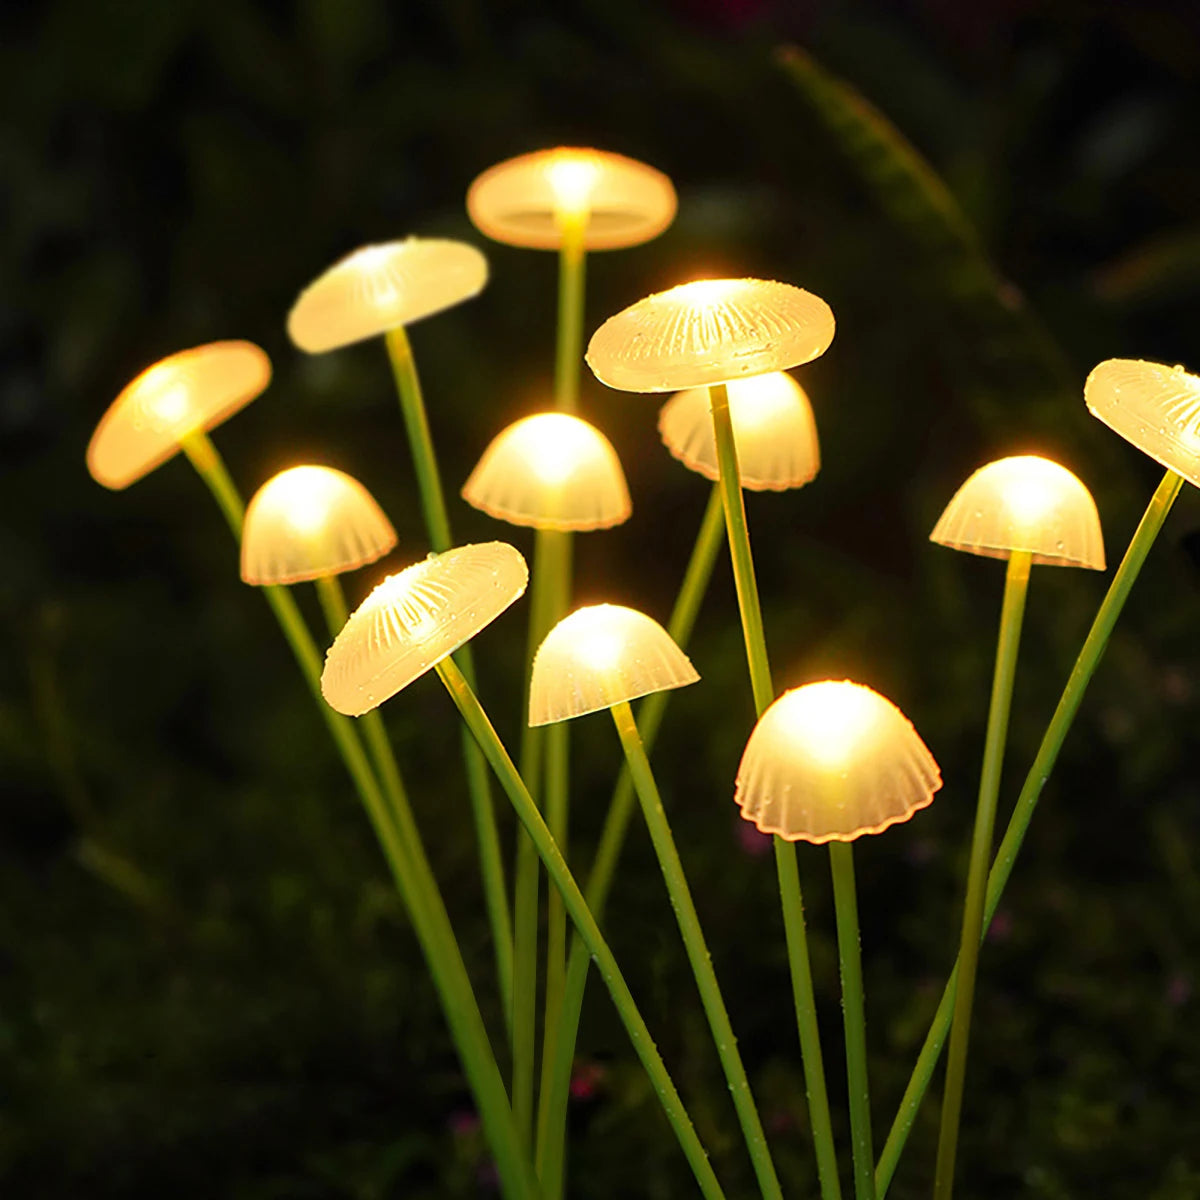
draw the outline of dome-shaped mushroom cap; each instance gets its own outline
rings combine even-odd
[[[1090,492],[1073,473],[1053,461],[1037,456],[1016,456],[991,462],[973,473],[952,498],[929,537],[932,541],[959,550],[1007,560],[1013,551],[1029,551],[1034,563],[1104,570],[1105,558],[1099,515]]]
[[[265,389],[272,375],[268,356],[254,343],[232,340],[206,344],[170,355],[143,371],[124,388],[100,420],[87,449],[87,464],[90,474],[102,485],[115,490],[123,489],[172,457],[180,448],[180,439],[189,434],[211,429],[245,406]]]
[[[525,560],[513,546],[500,542],[468,545],[430,556],[381,582],[352,614],[328,651],[321,679],[322,692],[331,707],[346,715],[358,716],[378,706],[463,645],[513,603],[524,592],[529,578]]]
[[[848,681],[824,681],[787,691],[762,714],[749,739],[737,775],[735,799],[744,817],[766,833],[808,842],[850,841],[866,833],[879,833],[929,804],[942,782],[938,765],[906,717],[891,702],[868,687]]]
[[[801,386],[783,371],[732,382],[728,386],[728,400],[742,486],[752,490],[784,490],[801,486],[813,479],[820,468],[819,443],[810,403]],[[661,407],[658,425],[660,436],[672,455],[690,469],[715,482],[720,479],[709,391],[706,387],[680,391]]]
[[[476,247],[457,240],[413,238],[360,248],[331,267],[302,292],[289,314],[287,325],[290,338],[302,351],[317,353],[339,348],[414,322],[473,297],[481,291],[489,277],[486,258]]]
[[[265,483],[253,496],[246,510],[241,547],[241,578],[251,585],[289,584],[353,570],[379,559],[397,545],[396,531],[365,487],[351,476],[325,466],[305,465],[284,470]]]
[[[659,392],[714,384],[791,368],[822,355],[831,343],[835,329],[833,313],[822,298],[790,284],[759,279],[697,280],[645,298],[607,320],[591,337],[585,358],[598,380],[615,389],[637,392]]]
[[[486,236],[504,243],[534,249],[558,249],[562,241],[564,220],[586,218],[583,243],[588,250],[616,249],[644,243],[664,231],[674,218],[678,202],[672,184],[664,174],[641,162],[617,154],[586,148],[561,147],[522,155],[493,166],[475,179],[467,194],[467,209],[471,220]]]
[[[1086,404],[1091,413],[1146,454],[1195,485],[1200,487],[1200,378],[1181,367],[1139,360],[1111,359],[1100,363],[1088,376],[1084,391]]]
[[[538,726],[601,710],[651,693],[684,686],[700,679],[692,664],[663,627],[642,612],[623,606],[603,604],[580,608],[559,622],[549,633],[535,655],[531,675],[529,725]]]
[[[608,528],[627,520],[631,513],[631,502],[618,456],[606,437],[585,421],[568,414],[549,412],[525,417],[506,428],[488,446],[461,491],[466,502],[496,518],[520,525],[546,529],[584,531]]]

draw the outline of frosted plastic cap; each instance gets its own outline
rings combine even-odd
[[[561,147],[527,154],[499,163],[478,176],[468,191],[467,208],[471,221],[487,236],[504,243],[535,249],[558,249],[562,241],[564,224],[569,221],[584,222],[584,245],[589,250],[617,249],[643,243],[663,232],[673,220],[677,205],[675,190],[666,175],[641,162],[617,154],[586,148]]]
[[[700,678],[687,657],[661,625],[641,612],[624,606],[603,604],[580,608],[559,622],[549,633],[535,655],[531,676],[529,725],[538,726],[601,710],[648,694],[694,683]]]
[[[1029,551],[1033,563],[1104,570],[1105,558],[1099,514],[1089,490],[1070,470],[1040,456],[1017,456],[994,461],[977,470],[955,493],[930,535],[931,540],[948,547],[990,557],[1008,559],[1013,551]]]
[[[822,298],[790,284],[758,279],[697,280],[645,298],[607,320],[592,336],[585,358],[598,380],[615,389],[636,392],[658,392],[709,385],[791,368],[822,355],[831,343],[835,328],[833,313]]]
[[[1131,359],[1109,359],[1096,366],[1087,378],[1084,391],[1086,404],[1091,413],[1143,452],[1195,485],[1200,487],[1200,378],[1181,367]]]
[[[304,465],[284,470],[265,483],[253,496],[246,510],[241,549],[241,578],[251,585],[290,584],[352,570],[380,559],[397,544],[395,530],[366,488],[351,476],[326,466]]]
[[[546,529],[585,531],[611,527],[627,520],[631,513],[631,503],[625,479],[617,454],[605,436],[585,421],[567,414],[552,412],[528,416],[509,426],[490,443],[461,491],[468,503],[492,516],[514,524]]]
[[[172,457],[180,448],[180,439],[188,434],[211,429],[246,405],[264,390],[272,377],[269,359],[259,347],[247,341],[221,341],[172,354],[146,369],[124,388],[102,417],[88,445],[86,460],[89,472],[98,483],[115,490],[123,489]]]
[[[731,382],[728,386],[728,401],[742,485],[751,490],[783,490],[800,487],[814,478],[820,467],[819,443],[811,406],[801,386],[783,371]],[[708,388],[693,388],[677,393],[661,408],[658,425],[661,438],[673,456],[690,469],[715,482],[720,478]]]
[[[321,679],[322,692],[331,707],[343,714],[357,716],[372,710],[459,648],[510,606],[526,589],[528,574],[525,560],[515,548],[501,541],[464,546],[431,556],[382,581],[353,613],[329,649]]]
[[[850,841],[864,834],[878,833],[930,804],[942,781],[938,765],[906,717],[890,701],[868,687],[848,681],[824,681],[787,691],[762,714],[749,739],[737,775],[735,799],[744,817],[764,832],[807,842]]]
[[[287,326],[290,339],[303,351],[317,353],[339,348],[414,322],[473,297],[481,291],[489,277],[486,258],[476,247],[457,240],[413,238],[360,248],[331,267],[302,292],[289,314]]]

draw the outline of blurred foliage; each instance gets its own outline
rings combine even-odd
[[[876,1129],[886,1131],[952,956],[1001,587],[997,564],[928,547],[926,532],[961,479],[987,458],[1034,449],[1059,457],[1094,489],[1115,563],[1159,472],[1085,414],[1079,387],[1091,364],[1117,354],[1187,362],[1200,324],[1200,19],[1188,0],[1127,5],[731,0],[409,0],[45,1],[0,15],[0,562],[0,1179],[7,1197],[229,1196],[240,1200],[470,1196],[494,1187],[463,1080],[399,902],[264,605],[237,581],[235,551],[197,479],[174,461],[123,494],[104,493],[85,476],[82,453],[97,417],[132,374],[166,352],[219,337],[250,337],[273,355],[274,386],[214,437],[246,492],[294,461],[323,460],[363,478],[398,524],[402,563],[425,548],[383,352],[374,344],[307,359],[287,344],[282,319],[299,289],[342,252],[410,232],[476,238],[461,205],[470,178],[501,157],[556,142],[602,145],[655,163],[678,183],[680,218],[658,242],[589,263],[588,327],[648,292],[705,272],[796,280],[830,300],[840,327],[830,354],[799,373],[817,408],[825,468],[802,492],[747,501],[779,685],[850,675],[885,691],[911,716],[942,764],[948,785],[931,810],[859,851]],[[1046,795],[983,961],[961,1162],[970,1196],[1200,1198],[1200,1158],[1186,1124],[1200,1084],[1195,988],[1200,951],[1197,748],[1197,502],[1186,488],[1132,599]],[[791,1196],[815,1195],[773,871],[731,811],[731,781],[752,717],[728,568],[720,565],[692,649],[704,682],[675,699],[656,760],[719,972]],[[481,298],[412,331],[451,494],[494,432],[548,396],[554,307],[552,257],[488,245],[493,281]],[[752,1194],[752,1180],[647,839],[634,833],[611,906],[612,940],[732,1197]],[[635,497],[631,524],[578,542],[579,594],[668,612],[708,490],[666,458],[654,434],[655,404],[584,381],[583,409],[617,444]],[[605,996],[596,988],[586,1007],[571,1152],[573,1197],[690,1195],[689,1176]],[[426,679],[385,710],[488,1021],[500,1023],[450,702]],[[1100,577],[1050,569],[1034,574],[1010,743],[1009,795],[1014,793],[1105,585]],[[616,738],[598,718],[575,730],[574,855],[586,864],[616,767]],[[802,856],[835,1105],[841,1105],[834,945],[824,860]],[[516,610],[479,640],[484,695],[505,738],[515,741],[524,616]],[[928,1193],[938,1113],[928,1102],[890,1195],[901,1200]],[[509,535],[460,503],[452,514],[462,540]]]

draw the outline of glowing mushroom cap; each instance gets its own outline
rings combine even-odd
[[[1089,490],[1072,472],[1048,459],[1036,456],[1017,456],[994,461],[975,471],[953,496],[929,537],[933,542],[979,555],[1008,559],[1013,551],[1029,551],[1034,563],[1104,570],[1105,558],[1099,515]]]
[[[801,386],[783,371],[731,382],[728,386],[728,399],[742,485],[750,490],[783,490],[799,487],[813,479],[820,468],[819,444],[811,406]],[[720,478],[708,388],[692,388],[675,394],[661,409],[658,424],[660,435],[672,455],[692,470],[715,482]]]
[[[506,428],[489,445],[462,489],[462,496],[470,504],[496,518],[518,525],[547,529],[584,531],[608,528],[627,520],[632,510],[625,479],[617,454],[605,436],[585,421],[568,414],[549,412],[525,417]]]
[[[583,243],[590,250],[616,249],[643,243],[663,232],[674,218],[678,201],[672,184],[664,174],[641,162],[613,153],[584,148],[562,147],[526,154],[500,163],[479,175],[468,190],[467,209],[472,222],[487,236],[504,243],[535,249],[559,249],[566,222],[586,220]]]
[[[458,649],[512,604],[526,589],[528,573],[525,561],[517,549],[501,541],[464,546],[431,556],[382,581],[353,613],[329,649],[321,679],[322,692],[331,707],[343,714],[357,716],[372,710]]]
[[[234,340],[210,343],[170,355],[143,371],[124,388],[100,420],[86,451],[89,473],[102,485],[115,490],[126,488],[178,452],[183,436],[215,427],[259,395],[271,380],[271,365],[264,351],[250,342]]]
[[[599,380],[612,388],[636,392],[658,392],[709,385],[791,368],[822,355],[834,337],[835,321],[829,306],[818,296],[787,283],[754,279],[697,280],[645,298],[607,320],[591,338],[585,358]]]
[[[1109,359],[1096,366],[1089,375],[1084,390],[1086,404],[1091,413],[1146,454],[1195,485],[1200,487],[1200,378],[1181,367],[1138,360]]]
[[[395,530],[366,488],[351,476],[325,466],[305,465],[284,470],[265,483],[253,496],[246,510],[241,549],[241,578],[251,585],[289,584],[349,571],[375,561],[390,551],[398,541]]]
[[[488,269],[484,255],[472,245],[455,240],[413,238],[359,248],[327,270],[302,292],[288,316],[287,328],[290,338],[302,351],[317,353],[339,348],[414,322],[473,297],[481,291],[487,281]]]
[[[867,833],[879,833],[929,804],[942,782],[938,765],[906,717],[890,701],[868,687],[848,681],[824,681],[787,691],[762,714],[749,739],[737,775],[735,797],[744,817],[766,833],[808,842],[849,841]]]
[[[530,690],[529,725],[538,726],[601,710],[651,693],[684,686],[700,679],[692,664],[663,627],[642,612],[623,606],[603,604],[580,608],[559,622],[547,636],[534,657]]]

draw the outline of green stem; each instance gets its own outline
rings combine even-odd
[[[951,1200],[958,1134],[960,1124],[974,991],[982,931],[987,869],[991,858],[994,828],[1018,652],[1031,564],[1030,552],[1012,552],[1007,570],[976,815],[970,857],[958,962],[958,979],[942,1106],[934,1194],[937,1200]]]
[[[840,1194],[822,1058],[816,1033],[817,1023],[802,902],[794,845],[775,837],[776,858],[802,1054],[821,1189],[824,1200],[836,1200]],[[716,384],[710,387],[711,407],[718,460],[721,492],[736,590],[756,711],[760,717],[775,698],[751,551],[726,385]]]
[[[659,862],[718,1053],[763,1197],[782,1199],[782,1193],[737,1044],[665,810],[629,703],[620,701],[611,710]]]
[[[555,380],[555,404],[559,411],[573,414],[577,411],[582,354],[586,262],[585,239],[587,217],[583,216],[561,221],[562,240],[559,253],[559,280]]]
[[[436,887],[427,887],[414,863],[417,851],[423,855],[418,838],[409,848],[392,818],[353,724],[325,704],[320,687],[322,659],[294,599],[285,587],[271,586],[261,589],[278,620],[306,682],[363,803],[420,942],[467,1078],[472,1088],[506,1196],[536,1199],[540,1192],[530,1164],[523,1155],[502,1080],[460,951]],[[213,494],[239,543],[245,507],[224,465],[207,435],[199,431],[181,441],[185,452]]]
[[[852,847],[850,843],[833,841],[829,845],[835,904],[843,1003],[848,1085],[856,1200],[875,1200],[875,1186],[873,1174],[874,1155],[872,1140],[865,1030],[865,1011],[857,901]]]
[[[537,1159],[538,1174],[548,1200],[556,1200],[561,1195],[568,1094],[590,959],[578,935],[572,941],[564,992],[562,1032],[557,1040],[548,1078],[543,1061],[543,1082],[538,1104]],[[721,546],[725,528],[720,488],[712,487],[701,525],[667,628],[673,640],[683,649],[688,643]],[[598,921],[602,919],[612,880],[633,812],[634,788],[628,764],[623,765],[611,801],[584,895]],[[654,692],[638,705],[637,720],[648,753],[652,748],[673,691]]]
[[[1040,797],[1128,595],[1182,485],[1182,477],[1168,469],[1147,507],[1096,615],[1024,783],[988,877],[983,934],[994,915]],[[950,1028],[958,975],[957,962],[941,999],[876,1168],[877,1189],[880,1199],[886,1194]]]
[[[682,1102],[608,944],[525,785],[465,678],[450,659],[444,659],[435,667],[513,805],[519,820],[530,834],[550,878],[562,896],[568,912],[598,968],[638,1056],[646,1070],[704,1196],[714,1198],[724,1195]]]
[[[476,834],[484,896],[494,950],[498,983],[506,1023],[511,1030],[514,959],[513,931],[495,813],[486,766],[472,740],[463,735],[463,751],[468,788]],[[417,369],[405,330],[402,325],[386,333],[385,340],[410,445],[426,527],[433,552],[440,553],[452,547],[452,537],[440,477]],[[475,672],[469,647],[464,646],[454,657],[471,684],[475,685]]]

